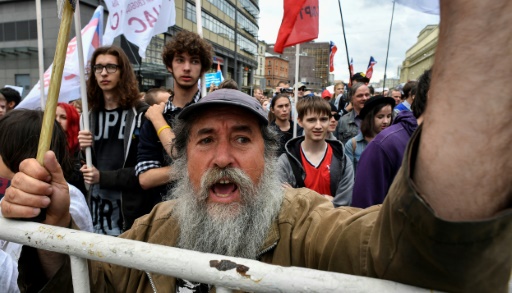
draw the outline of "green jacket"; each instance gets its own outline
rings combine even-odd
[[[282,266],[296,266],[386,279],[426,288],[452,292],[470,291],[475,292],[506,292],[512,264],[512,212],[509,208],[490,220],[483,221],[456,223],[444,221],[435,217],[432,211],[419,196],[410,177],[409,167],[414,161],[419,140],[417,134],[406,151],[404,163],[398,174],[383,205],[362,209],[346,207],[333,208],[331,203],[320,195],[308,189],[289,189],[286,193],[279,216],[272,225],[262,249],[261,261]],[[91,292],[154,292],[148,274],[138,270],[97,262],[90,262]],[[174,201],[167,201],[156,206],[151,213],[137,220],[131,230],[124,233],[120,237],[171,246],[175,245],[180,232],[177,221],[173,214]],[[69,264],[65,265],[47,285],[44,292],[62,292],[64,283],[71,286]],[[175,279],[171,277],[150,273],[156,292],[175,292]],[[20,264],[20,286],[37,272],[29,271],[33,266]]]

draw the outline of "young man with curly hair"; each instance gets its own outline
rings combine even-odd
[[[126,228],[125,207],[135,195],[142,191],[134,170],[136,160],[139,130],[143,112],[147,109],[147,105],[139,100],[138,83],[128,58],[121,48],[114,46],[96,48],[91,59],[91,67],[87,84],[87,96],[89,107],[90,131],[80,130],[78,137],[81,149],[91,146],[93,150],[93,165],[90,169],[85,165],[81,168],[85,182],[91,185],[89,192],[91,199],[90,205],[94,226],[94,232],[104,234],[117,236]]]
[[[155,104],[149,108],[145,115],[148,120],[142,126],[138,148],[136,172],[141,186],[146,190],[145,196],[138,198],[137,212],[133,220],[140,216],[150,212],[153,206],[162,200],[162,196],[166,195],[169,188],[168,184],[174,180],[170,176],[171,167],[170,162],[171,141],[175,137],[172,129],[175,117],[186,107],[196,102],[202,97],[198,85],[198,80],[212,65],[213,51],[212,46],[197,34],[189,31],[179,31],[166,45],[162,53],[163,61],[167,68],[174,78],[174,95],[171,95],[166,103]]]

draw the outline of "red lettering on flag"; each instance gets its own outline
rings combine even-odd
[[[145,23],[140,19],[135,17],[131,17],[128,21],[128,24],[131,26],[134,21],[138,22],[142,27],[142,29],[135,30],[133,31],[137,33],[141,33],[145,31],[146,31],[147,27]]]

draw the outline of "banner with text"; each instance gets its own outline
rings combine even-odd
[[[219,85],[223,80],[222,72],[220,71],[218,71],[214,73],[209,73],[205,74],[205,80],[206,88],[209,88],[213,82],[216,86],[220,86]]]
[[[104,0],[109,11],[109,15],[103,39],[105,45],[111,45],[116,37],[123,34],[127,40],[139,47],[139,55],[144,58],[147,47],[153,36],[167,31],[169,27],[174,25],[176,16],[174,0]]]
[[[75,36],[68,44],[61,86],[59,96],[59,102],[68,102],[80,98],[80,72],[76,38]],[[95,11],[89,23],[81,30],[84,60],[83,60],[86,70],[89,66],[89,62],[95,49],[102,45],[103,27],[103,7],[99,6]],[[36,109],[41,108],[40,95],[41,92],[40,83],[38,82],[16,108]],[[44,88],[45,96],[47,95],[51,77],[53,63],[44,73]]]

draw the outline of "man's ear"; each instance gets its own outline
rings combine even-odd
[[[171,67],[167,67],[168,72],[172,74],[173,72],[172,73],[172,68]]]
[[[304,128],[302,124],[302,119],[301,118],[297,118],[297,122],[300,127]]]
[[[14,109],[15,105],[15,101],[10,101],[9,103],[8,101],[7,108],[10,109]]]

